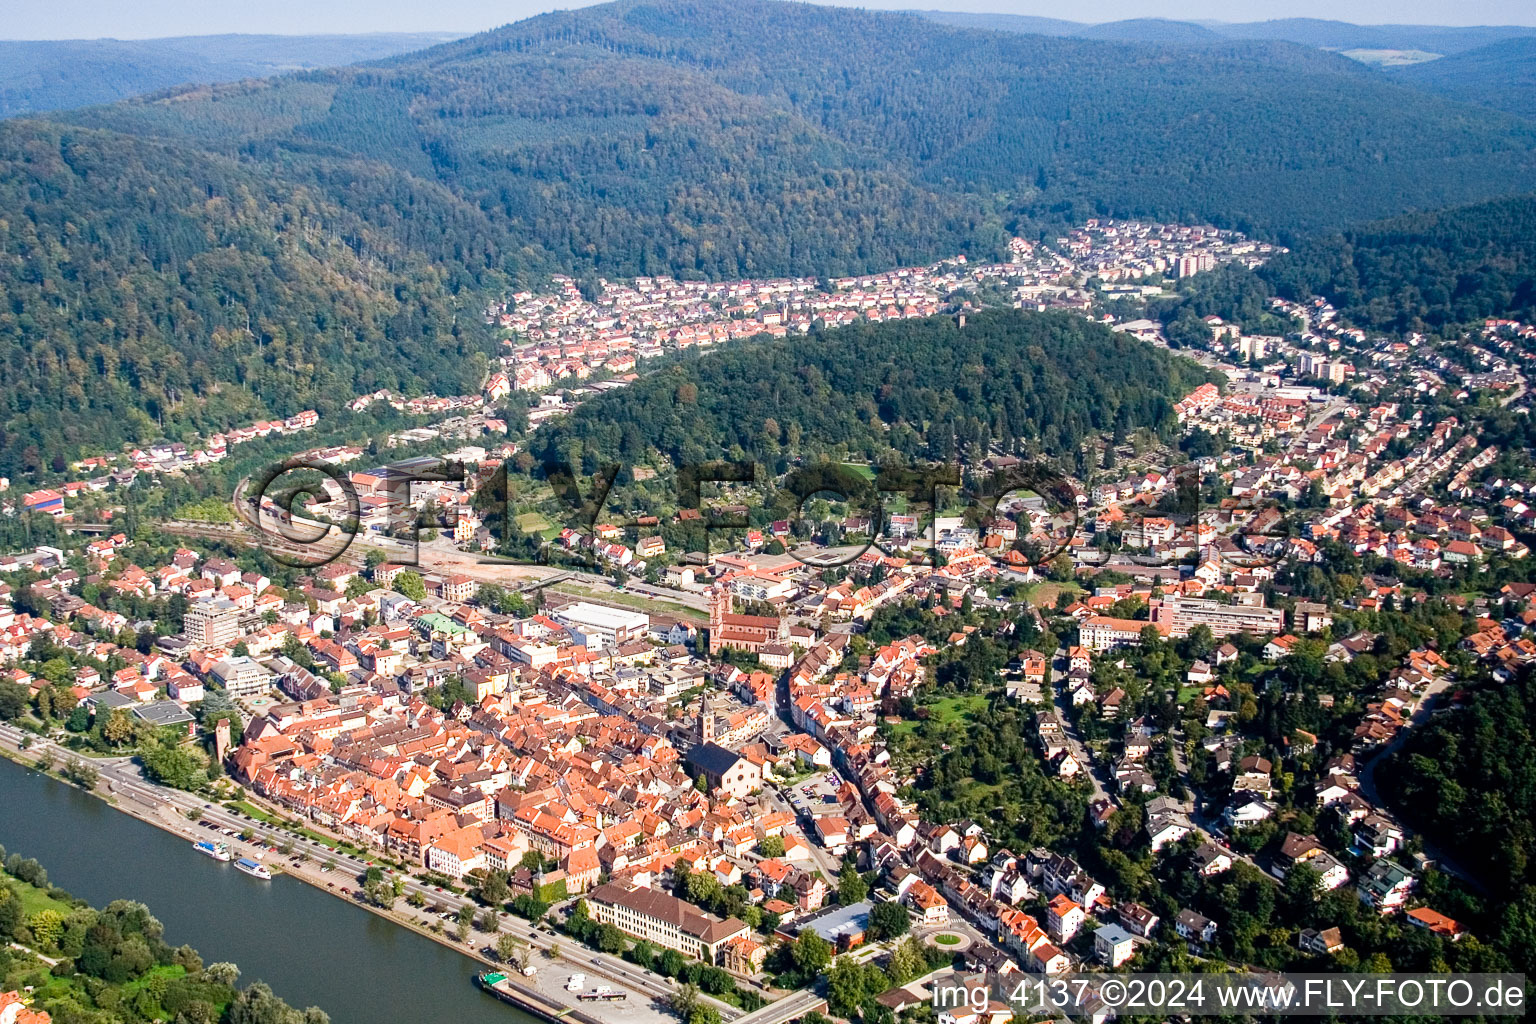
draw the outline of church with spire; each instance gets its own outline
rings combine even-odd
[[[787,636],[786,620],[780,617],[743,615],[734,613],[730,587],[724,584],[717,584],[710,592],[709,652],[713,656],[726,647],[757,654],[764,646],[782,642]]]

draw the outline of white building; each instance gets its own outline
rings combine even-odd
[[[649,617],[645,613],[613,608],[582,602],[578,602],[564,607],[553,613],[553,619],[571,630],[577,640],[590,648],[607,648],[645,637],[649,629]]]

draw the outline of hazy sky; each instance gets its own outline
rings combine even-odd
[[[241,4],[204,0],[5,0],[0,39],[100,38],[140,38],[233,32],[298,34],[385,31],[479,31],[558,7],[580,7],[582,2],[532,0],[457,0],[448,4],[406,0],[250,0]],[[894,9],[918,7],[1040,15],[1093,22],[1133,17],[1158,17],[1242,21],[1294,16],[1325,18],[1363,23],[1480,24],[1536,24],[1536,0],[1075,0],[1070,4],[1040,0],[868,0],[855,6]]]

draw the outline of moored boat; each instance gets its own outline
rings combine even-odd
[[[266,880],[270,880],[272,876],[269,870],[263,865],[254,859],[243,857],[235,862],[235,867],[239,870],[254,877]]]
[[[217,843],[209,840],[198,840],[193,843],[194,849],[203,854],[221,862],[228,862],[232,860],[233,856],[227,845],[221,842]]]

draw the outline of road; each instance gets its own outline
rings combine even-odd
[[[1052,658],[1050,685],[1054,704],[1062,719],[1066,737],[1071,747],[1072,755],[1083,768],[1086,776],[1093,788],[1093,800],[1104,799],[1118,806],[1118,802],[1110,794],[1110,781],[1107,767],[1089,751],[1081,739],[1071,716],[1070,696],[1061,682],[1066,678],[1067,650],[1059,647]]]
[[[144,780],[136,763],[129,757],[85,759],[99,771],[100,785],[113,795],[161,811],[160,819],[168,825],[173,819],[187,839],[206,838],[208,833],[187,816],[192,811],[221,828],[245,831],[278,847],[291,843],[293,855],[306,854],[315,865],[335,862],[339,889],[342,879],[353,879],[364,874],[371,863],[303,836],[235,813],[192,794],[162,787]],[[560,959],[579,968],[590,970],[633,990],[657,999],[668,1000],[674,990],[670,981],[616,957],[588,949],[571,938],[535,928],[526,921],[503,915],[499,929],[517,936],[546,953],[553,946],[559,946]],[[403,878],[403,897],[417,892],[430,905],[442,905],[455,913],[463,906],[470,906],[478,916],[483,908],[478,904],[386,868],[388,875]],[[56,744],[9,725],[0,725],[0,744],[18,751],[24,737],[32,737],[33,744],[26,754],[35,757],[48,750],[59,763],[80,756]],[[470,953],[495,942],[496,935],[475,930],[463,948]],[[727,1021],[742,1015],[738,1008],[701,994]],[[431,921],[431,911],[411,909],[406,915],[422,924]],[[282,867],[298,875],[288,863],[284,854]],[[232,845],[241,845],[241,840],[230,840]]]
[[[1388,806],[1381,796],[1376,779],[1376,770],[1405,744],[1413,730],[1420,729],[1428,722],[1441,695],[1455,684],[1452,680],[1441,678],[1430,684],[1425,690],[1414,713],[1407,724],[1398,730],[1391,740],[1367,762],[1357,776],[1360,786],[1359,795],[1373,806],[1384,809]],[[1454,855],[1421,835],[1425,853],[1443,868],[1479,890],[1483,890],[1483,886],[1469,870],[1459,863]]]
[[[801,838],[810,849],[812,859],[821,871],[828,885],[835,888],[837,879],[841,869],[841,863],[823,848],[800,824],[800,818],[792,804],[774,786],[764,790],[763,794],[776,810],[790,814],[792,822],[785,830]]]
[[[786,997],[738,1018],[738,1024],[784,1024],[814,1011],[825,1011],[827,1001],[813,990],[803,988]]]

